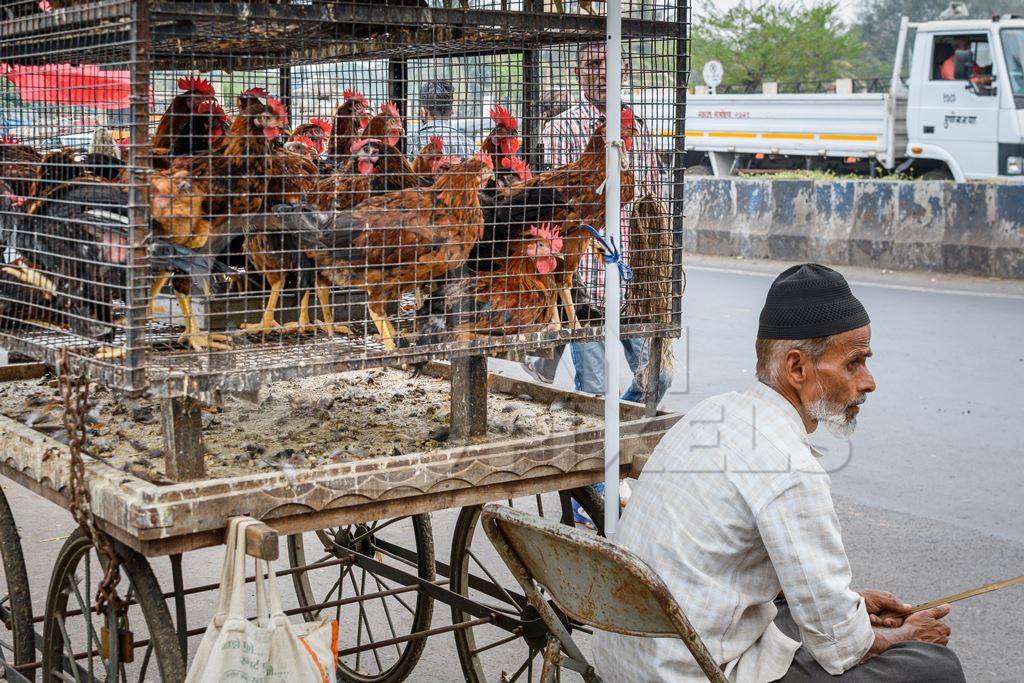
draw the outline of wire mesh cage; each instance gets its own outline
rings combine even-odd
[[[243,2],[22,1],[2,4],[0,223],[5,250],[0,275],[0,345],[54,365],[60,348],[69,349],[76,369],[112,387],[167,396],[196,391],[250,390],[265,382],[340,370],[469,354],[521,353],[602,335],[603,269],[600,236],[605,226],[604,2],[576,0],[442,0]],[[622,252],[633,278],[623,285],[623,336],[674,336],[680,330],[683,123],[686,91],[688,10],[684,0],[624,1],[622,162]]]

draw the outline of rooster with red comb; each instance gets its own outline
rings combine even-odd
[[[505,106],[497,105],[490,110],[490,117],[494,125],[481,145],[481,149],[491,156],[495,169],[495,176],[488,188],[492,194],[497,190],[522,181],[524,177],[532,175],[524,160],[515,156],[521,144],[518,134],[518,120]]]
[[[310,143],[310,147],[315,150],[317,155],[323,154],[326,150],[328,141],[333,127],[329,121],[321,118],[313,118],[308,122],[296,127],[289,138],[289,142],[297,140],[299,138],[303,138]]]
[[[218,143],[226,131],[228,124],[224,111],[216,97],[216,90],[211,82],[198,76],[187,76],[178,79],[177,85],[180,92],[174,97],[161,118],[152,139],[154,166],[158,168],[166,168],[171,158],[203,153]]]
[[[328,156],[334,163],[343,164],[352,152],[352,145],[360,136],[370,120],[371,110],[368,100],[362,93],[351,89],[346,89],[343,93],[343,102],[336,108],[331,128],[327,149]]]
[[[444,303],[444,313],[433,309],[421,329],[421,341],[429,344],[487,338],[492,336],[525,334],[559,327],[556,307],[558,284],[556,276],[563,240],[557,227],[550,224],[531,225],[521,239],[511,246],[511,252],[500,269],[460,278],[444,287],[439,296],[434,296],[432,301]]]

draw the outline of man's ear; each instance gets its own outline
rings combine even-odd
[[[798,390],[810,379],[811,365],[809,358],[802,352],[796,349],[790,349],[783,358],[782,369],[783,379],[788,383]]]

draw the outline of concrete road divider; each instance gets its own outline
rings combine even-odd
[[[685,192],[684,249],[695,253],[797,261],[820,261],[828,264],[929,271],[1024,279],[1024,185],[914,181],[903,182],[860,180],[843,181],[687,178]]]

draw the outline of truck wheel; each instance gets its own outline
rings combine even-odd
[[[922,174],[921,179],[924,180],[953,180],[953,177],[947,168],[943,167],[944,168],[934,169]]]
[[[709,167],[702,165],[695,165],[686,168],[683,174],[687,177],[712,176],[713,172]]]

